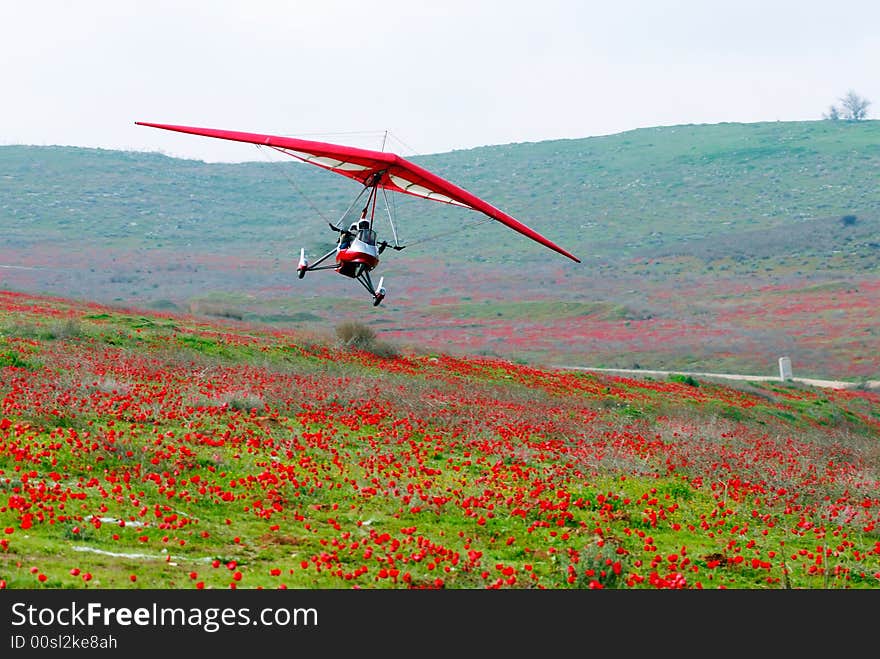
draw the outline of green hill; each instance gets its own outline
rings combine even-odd
[[[875,179],[880,162],[880,122],[811,121],[744,124],[693,125],[640,129],[612,136],[485,147],[411,159],[456,182],[585,257],[613,258],[659,248],[680,250],[684,244],[720,237],[727,243],[752,242],[753,232],[785,227],[801,235],[789,248],[812,249],[809,233],[796,229],[812,222],[852,214],[871,226],[876,239],[880,200]],[[91,239],[112,246],[185,250],[197,246],[234,253],[270,253],[285,245],[327,242],[317,211],[334,221],[345,209],[357,186],[341,177],[272,154],[268,163],[208,164],[151,154],[74,148],[1,146],[3,243],[20,245],[45,239],[78,241],[86,231]],[[492,226],[467,230],[465,244],[457,240],[440,247],[440,255],[467,259],[500,253],[496,245],[515,252],[505,260],[555,258],[514,233]],[[418,239],[431,224],[455,228],[475,218],[473,213],[403,197],[397,200],[403,238]]]
[[[295,265],[301,246],[313,257],[328,250],[335,238],[325,225],[343,213],[359,188],[349,180],[279,155],[255,151],[255,163],[211,164],[154,154],[64,147],[0,146],[0,273],[7,288],[130,305],[178,310],[325,331],[344,319],[363,320],[392,339],[444,350],[495,355],[535,362],[768,373],[780,355],[789,352],[805,377],[877,378],[880,374],[880,338],[874,330],[880,260],[880,121],[814,121],[676,126],[641,129],[610,136],[493,146],[411,158],[503,209],[583,259],[578,265],[495,223],[479,224],[479,214],[401,195],[391,195],[400,234],[409,249],[383,256],[382,271],[389,294],[379,310],[364,310],[363,290],[327,272],[296,281]]]

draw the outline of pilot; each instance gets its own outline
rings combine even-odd
[[[372,233],[370,229],[370,221],[366,219],[361,219],[357,224],[357,235],[360,240],[369,245],[375,244],[375,234]]]
[[[339,249],[343,250],[349,248],[352,240],[353,240],[357,233],[358,228],[357,223],[352,223],[348,230],[341,230],[339,240]]]

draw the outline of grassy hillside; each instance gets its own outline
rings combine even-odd
[[[817,390],[783,383],[745,383],[736,389],[684,377],[636,380],[529,367],[502,360],[408,351],[379,341],[367,331],[339,332],[355,344],[236,323],[1,292],[0,311],[0,588],[167,589],[291,588],[804,589],[880,588],[880,394],[862,391]]]
[[[636,130],[612,136],[488,147],[412,158],[506,210],[584,259],[578,265],[495,223],[477,224],[478,214],[393,194],[401,237],[409,249],[384,255],[381,269],[389,295],[374,311],[356,284],[328,272],[297,281],[295,267],[300,247],[317,256],[333,245],[326,223],[344,211],[358,187],[344,178],[242,145],[258,162],[213,165],[151,154],[59,147],[0,146],[0,277],[5,288],[112,303],[176,310],[326,333],[338,322],[360,319],[391,341],[447,352],[492,355],[533,363],[773,373],[778,356],[789,354],[799,375],[819,378],[880,379],[880,339],[876,331],[880,245],[880,201],[876,175],[880,161],[880,122],[815,121],[677,126]],[[436,242],[420,240],[453,231]]]
[[[605,137],[494,146],[412,158],[492,202],[584,257],[630,255],[644,248],[682,249],[681,244],[714,237],[737,242],[737,235],[854,214],[876,231],[880,205],[875,174],[880,163],[880,122],[815,121],[744,124],[693,125],[642,129]],[[335,220],[345,209],[358,186],[346,179],[243,144],[241,153],[266,162],[208,164],[151,154],[59,147],[0,147],[5,242],[27,242],[49,238],[77,242],[85,232],[94,240],[121,247],[189,249],[195,241],[213,251],[255,254],[277,251],[277,242],[311,243],[324,227],[316,212]],[[502,255],[495,245],[523,252],[526,259],[550,256],[514,233],[492,225],[467,232],[467,250],[457,243],[439,251],[468,261],[476,255]],[[402,233],[411,240],[420,238],[429,222],[455,227],[474,217],[472,213],[397,195]],[[816,247],[802,231],[793,249]]]

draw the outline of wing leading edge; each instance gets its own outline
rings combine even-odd
[[[516,219],[462,188],[423,168],[393,153],[376,151],[303,139],[227,130],[143,122],[134,122],[138,125],[204,136],[272,147],[300,160],[323,168],[355,180],[365,185],[377,185],[385,189],[431,200],[472,209],[482,213],[537,242],[579,263],[580,259]]]

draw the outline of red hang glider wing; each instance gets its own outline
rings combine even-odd
[[[204,136],[268,146],[301,160],[355,180],[365,185],[376,185],[389,190],[468,208],[483,213],[533,240],[579,263],[577,257],[519,221],[469,192],[421,167],[393,153],[376,151],[295,138],[226,130],[142,122],[134,122],[139,125]]]

